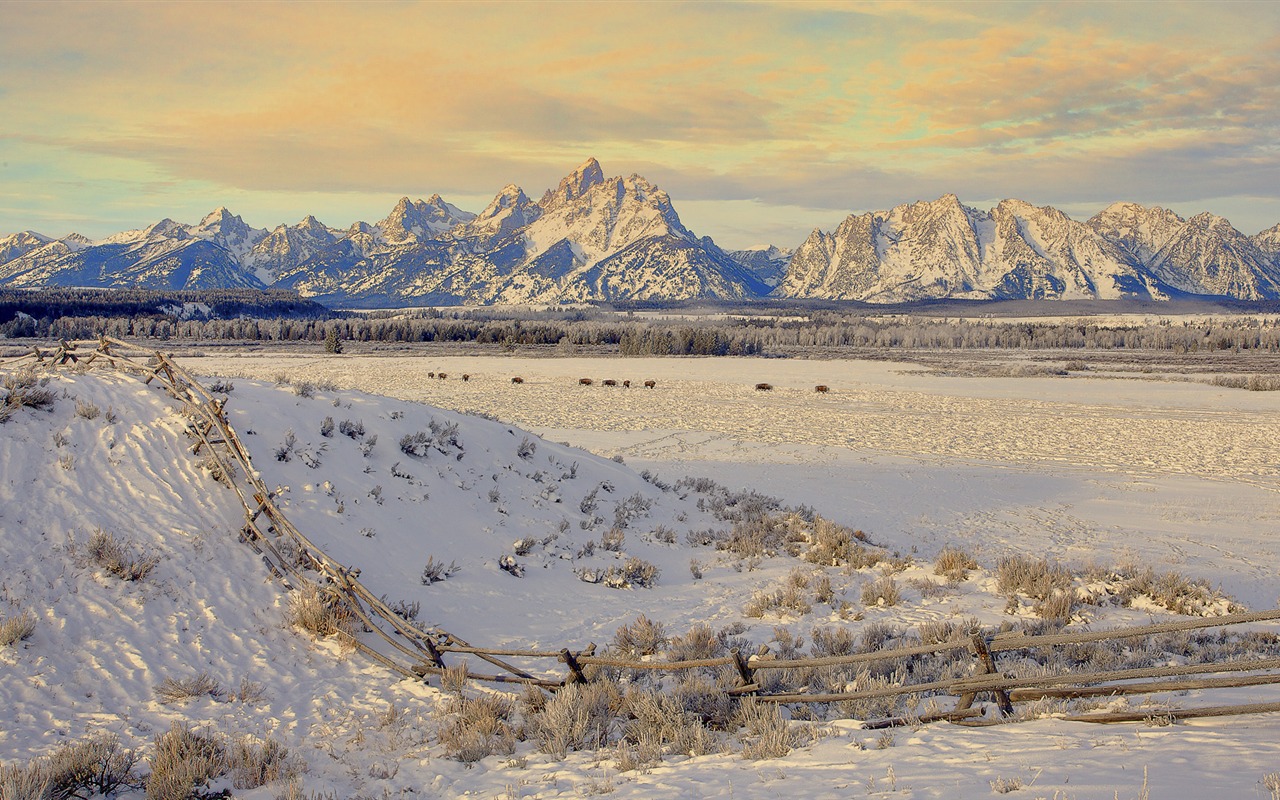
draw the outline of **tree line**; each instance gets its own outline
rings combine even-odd
[[[457,343],[519,347],[589,348],[629,356],[656,355],[762,356],[851,349],[1145,349],[1180,353],[1228,350],[1280,351],[1280,323],[1273,317],[1230,314],[1209,318],[1165,318],[1148,324],[1049,319],[1042,321],[949,318],[911,314],[884,315],[860,310],[803,309],[783,314],[678,314],[666,319],[604,309],[502,309],[381,311],[364,313],[333,312],[288,292],[110,292],[62,289],[43,293],[0,291],[0,337],[85,339],[103,335],[128,339],[276,342]]]

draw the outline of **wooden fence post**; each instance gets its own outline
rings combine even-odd
[[[570,672],[570,682],[574,683],[583,684],[588,682],[575,655],[568,648],[563,648],[560,652],[560,659],[568,668]]]
[[[985,638],[980,634],[974,633],[970,639],[970,650],[978,660],[984,674],[997,674],[994,659],[987,645]],[[1007,691],[1003,689],[995,689],[991,691],[1003,716],[1011,716],[1014,712],[1011,700]],[[976,698],[976,692],[966,692],[961,698],[956,707],[957,711],[969,709],[972,705]]]
[[[731,650],[731,655],[740,677],[740,686],[745,687],[755,684],[753,670],[746,658],[743,657],[738,647],[736,647]]]

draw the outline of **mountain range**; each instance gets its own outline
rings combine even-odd
[[[519,186],[507,185],[479,215],[464,211],[434,195],[424,201],[402,197],[385,219],[336,230],[311,217],[270,230],[252,228],[226,208],[218,208],[194,226],[167,220],[95,241],[74,234],[57,240],[29,230],[0,238],[0,287],[74,286],[160,289],[285,288],[330,306],[378,306],[752,299],[765,296],[893,303],[938,299],[1170,299],[1195,295],[1253,300],[1280,299],[1280,224],[1249,238],[1223,218],[1205,212],[1186,219],[1164,208],[1117,202],[1084,223],[1057,210],[1010,198],[987,212],[963,205],[955,195],[847,217],[833,232],[816,230],[795,250],[766,247],[728,252],[685,228],[666,193],[639,175],[608,178],[592,157],[533,202]]]

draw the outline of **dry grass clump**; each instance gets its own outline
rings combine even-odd
[[[447,707],[445,723],[441,725],[438,735],[448,757],[466,763],[473,763],[491,755],[509,755],[514,752],[517,735],[512,720],[515,706],[511,700],[500,694],[487,693],[471,698],[460,695]]]
[[[718,657],[724,654],[726,648],[723,641],[714,632],[710,626],[704,623],[698,623],[685,634],[671,638],[666,653],[667,660],[674,662],[700,660]]]
[[[571,684],[558,691],[531,720],[532,733],[541,751],[557,759],[564,759],[570,750],[595,750],[608,744],[611,730],[623,704],[622,696],[615,684],[604,682],[594,682],[586,684]]]
[[[801,739],[791,728],[777,704],[758,702],[754,700],[745,700],[741,705],[736,719],[741,729],[738,735],[742,745],[741,755],[745,760],[756,760],[786,757],[794,747],[801,745]]]
[[[663,622],[651,620],[641,613],[634,622],[620,626],[615,633],[613,640],[613,649],[620,654],[637,657],[655,654],[664,648],[668,642]]]
[[[75,743],[64,744],[48,757],[33,760],[24,765],[0,766],[0,798],[19,800],[53,800],[76,797],[106,796],[124,788],[137,788],[140,784],[133,770],[137,760],[136,751],[123,749],[116,734],[103,733]]]
[[[812,607],[808,600],[808,583],[807,576],[803,582],[798,582],[790,578],[780,588],[772,590],[758,590],[743,608],[743,615],[754,618],[763,618],[768,612],[789,613],[801,616],[810,612]]]
[[[47,388],[48,378],[38,379],[33,369],[29,368],[7,374],[0,381],[0,390],[3,394],[0,398],[0,424],[7,422],[21,407],[47,409],[54,404],[57,394],[52,390]]]
[[[1244,389],[1252,391],[1275,391],[1280,390],[1280,376],[1254,374],[1246,376],[1215,376],[1210,383],[1216,386]]]
[[[867,538],[864,532],[843,526],[819,516],[815,516],[811,530],[807,534],[808,547],[803,552],[802,557],[809,562],[826,566],[841,566],[851,569],[859,569],[874,566],[884,558],[883,551],[865,546]]]
[[[187,800],[210,781],[226,773],[229,768],[226,747],[220,739],[212,735],[199,733],[174,721],[170,730],[156,737],[155,751],[150,760],[151,772],[146,781],[146,800]]]
[[[286,746],[274,739],[259,741],[245,736],[234,743],[227,755],[233,786],[238,789],[253,789],[275,781],[292,779],[302,771],[302,765],[291,756]]]
[[[10,646],[31,636],[36,626],[36,617],[28,611],[16,616],[0,618],[0,647]]]
[[[179,679],[167,678],[152,690],[161,703],[170,704],[203,697],[210,697],[216,700],[223,698],[226,693],[220,683],[205,672],[189,678]]]
[[[624,696],[622,711],[628,720],[623,729],[622,742],[635,746],[638,752],[649,754],[679,754],[693,756],[719,752],[722,748],[718,738],[702,724],[700,717],[689,709],[682,698],[655,689],[632,689]]]
[[[1073,577],[1067,569],[1057,563],[1051,563],[1046,559],[1014,554],[1000,558],[997,564],[996,575],[998,591],[1004,595],[1011,596],[1021,593],[1035,600],[1045,600],[1056,593],[1070,591],[1073,586]]]
[[[1092,569],[1084,576],[1092,583],[1084,588],[1085,602],[1096,605],[1112,603],[1128,607],[1141,600],[1172,613],[1189,616],[1210,616],[1244,611],[1243,606],[1203,579],[1194,579],[1173,571],[1158,573],[1151,567],[1137,567],[1129,565],[1112,570]]]
[[[0,764],[0,798],[7,800],[43,800],[47,797],[50,780],[47,763],[40,758],[25,765],[17,764]]]
[[[895,606],[902,598],[899,586],[891,576],[885,576],[863,585],[861,591],[860,598],[863,605],[872,606],[883,606],[888,607]]]
[[[934,564],[934,574],[944,577],[951,582],[958,583],[968,579],[970,571],[978,569],[978,563],[972,555],[960,548],[947,546],[938,554]]]
[[[90,535],[88,550],[91,559],[108,573],[128,582],[140,581],[148,575],[160,561],[157,557],[140,558],[134,554],[132,545],[100,528]]]
[[[317,585],[308,582],[299,590],[290,595],[289,611],[287,617],[290,624],[300,628],[317,637],[325,637],[337,634],[351,635],[355,628],[354,614],[341,598],[322,591]]]

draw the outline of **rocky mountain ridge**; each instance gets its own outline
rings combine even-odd
[[[75,286],[166,289],[285,288],[328,305],[379,306],[636,301],[743,300],[765,296],[891,303],[938,299],[1103,299],[1208,296],[1249,300],[1280,299],[1280,224],[1249,238],[1225,219],[1205,212],[1186,219],[1164,208],[1117,202],[1084,223],[1057,210],[1010,198],[987,212],[963,205],[955,195],[849,216],[832,232],[816,230],[795,250],[763,247],[729,253],[684,227],[667,193],[639,175],[609,178],[592,157],[533,202],[520,186],[508,185],[478,215],[464,211],[433,194],[426,201],[402,197],[387,217],[374,224],[359,221],[346,229],[330,228],[311,216],[270,230],[254,228],[223,207],[191,226],[165,219],[145,228],[119,233],[95,242],[75,234],[57,240],[28,230],[0,239],[0,287]]]

